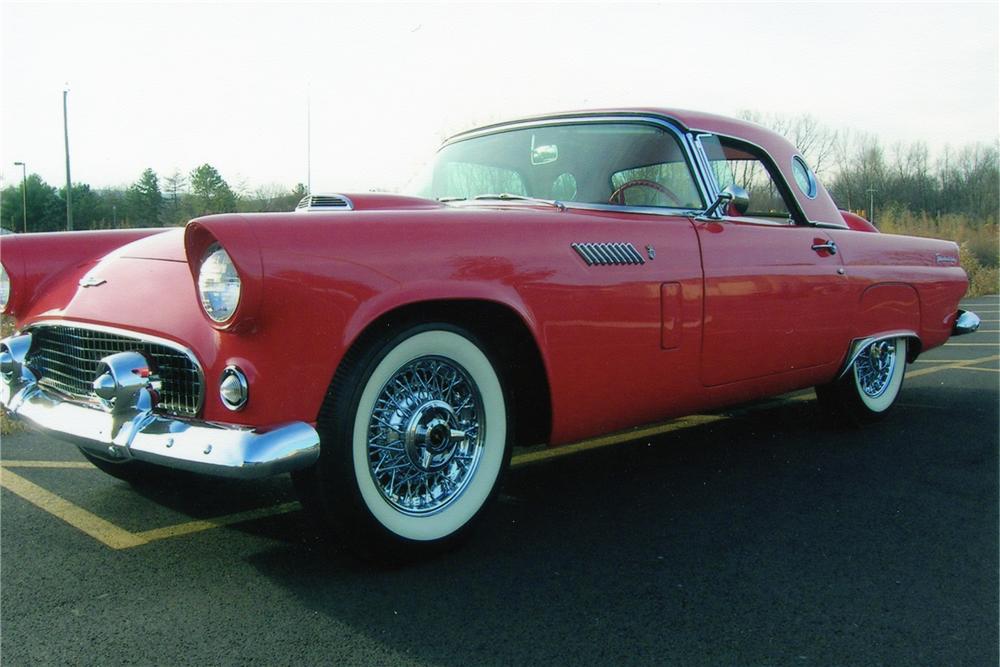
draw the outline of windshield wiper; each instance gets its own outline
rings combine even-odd
[[[508,193],[501,193],[497,194],[483,194],[473,197],[473,200],[500,200],[507,201],[511,200],[518,201],[525,201],[553,206],[557,208],[561,211],[565,211],[566,207],[563,203],[557,200],[550,200]]]

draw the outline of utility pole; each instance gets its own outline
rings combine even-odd
[[[65,87],[63,93],[64,127],[65,150],[66,168],[66,190],[67,224],[67,231],[73,231],[72,200],[71,175],[70,172],[70,159],[68,133],[67,100],[69,89]]]
[[[311,81],[307,87],[307,176],[306,193],[311,195]]]
[[[878,191],[871,185],[867,190],[870,196],[870,206],[868,212],[868,217],[869,221],[874,225],[874,193]]]
[[[22,232],[27,232],[26,202],[26,166],[24,162],[19,161],[14,163],[15,166],[22,166],[22,195],[23,217],[23,225]]]

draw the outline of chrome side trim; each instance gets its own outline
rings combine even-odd
[[[34,323],[27,327],[24,332],[28,333],[37,327],[51,327],[68,326],[137,339],[141,341],[168,347],[188,357],[197,371],[200,390],[194,414],[198,414],[203,409],[206,392],[204,370],[191,349],[175,341],[135,331],[111,326],[99,325],[67,319],[45,320]]]
[[[955,322],[952,331],[952,336],[965,335],[976,331],[980,328],[981,321],[978,315],[970,311],[958,310]]]
[[[858,357],[865,348],[874,342],[901,337],[911,338],[919,341],[919,337],[914,331],[906,330],[889,332],[852,341],[850,352],[845,363],[837,376],[837,380],[844,376],[851,368]]]

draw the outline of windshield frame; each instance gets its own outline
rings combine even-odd
[[[647,114],[588,114],[579,116],[561,116],[552,118],[512,122],[464,132],[447,139],[436,152],[435,156],[449,146],[475,138],[531,128],[588,124],[641,124],[653,126],[671,134],[678,144],[699,196],[706,205],[701,207],[641,206],[557,200],[565,208],[674,216],[681,215],[695,215],[703,212],[712,200],[690,141],[690,135],[666,118]],[[449,205],[454,202],[444,202]]]

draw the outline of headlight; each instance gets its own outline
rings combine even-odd
[[[7,308],[10,299],[11,287],[10,278],[4,266],[0,263],[0,312],[5,312]]]
[[[217,244],[213,244],[206,252],[199,271],[198,284],[201,303],[207,315],[215,322],[225,322],[233,316],[239,303],[241,294],[241,281],[234,264],[227,253]]]

